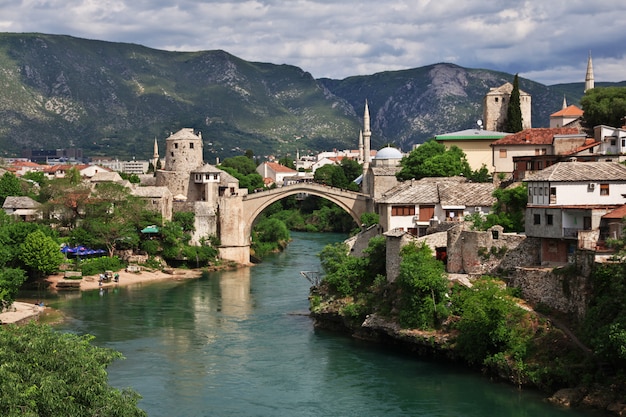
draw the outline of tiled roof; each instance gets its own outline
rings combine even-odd
[[[424,178],[418,181],[406,181],[399,184],[384,194],[378,202],[389,204],[435,204],[440,203],[444,205],[485,206],[492,206],[495,202],[495,198],[491,195],[495,189],[493,183],[468,183],[464,178],[458,177],[446,177],[444,178]]]
[[[504,137],[492,143],[491,146],[508,145],[548,145],[552,144],[554,135],[559,135],[578,134],[579,130],[573,127],[565,128],[562,127],[558,128],[535,128],[525,129],[520,132]]]
[[[550,115],[550,117],[579,117],[583,115],[584,114],[583,110],[574,105],[571,105],[567,107]]]
[[[141,186],[133,189],[132,194],[138,197],[151,198],[164,198],[171,194],[170,190],[164,186]]]
[[[596,142],[595,139],[591,138],[587,138],[584,144],[566,153],[566,155],[572,155],[589,149],[600,145],[600,142]]]
[[[29,197],[25,196],[7,196],[2,207],[6,209],[35,209],[42,205],[41,204]]]
[[[613,219],[623,219],[626,215],[626,204],[602,216],[602,218]]]
[[[273,162],[266,162],[267,166],[275,172],[293,173],[298,172],[286,166]]]
[[[441,204],[444,205],[464,205],[468,207],[475,206],[492,206],[496,200],[492,195],[495,189],[493,183],[461,183],[457,184],[453,184],[442,188],[440,192]]]
[[[523,180],[524,182],[531,181],[579,182],[580,181],[626,181],[626,166],[616,162],[560,162],[543,170],[531,174]]]

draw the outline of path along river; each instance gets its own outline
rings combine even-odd
[[[422,360],[353,340],[345,336],[315,331],[307,315],[309,283],[300,275],[300,271],[319,270],[318,254],[324,245],[343,239],[341,235],[292,233],[293,241],[285,251],[254,267],[211,274],[208,278],[175,282],[162,282],[77,294],[52,301],[52,306],[61,309],[70,319],[57,327],[62,330],[95,335],[95,344],[121,351],[127,359],[114,362],[108,369],[111,384],[117,387],[130,387],[143,395],[139,405],[152,417],[237,416],[477,416],[543,416],[588,416],[592,414],[560,409],[544,402],[541,395],[490,381],[482,376],[454,367]]]

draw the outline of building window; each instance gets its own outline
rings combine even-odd
[[[391,215],[394,216],[410,216],[415,215],[415,206],[410,206],[406,205],[408,206],[393,206]]]
[[[495,97],[495,101],[496,103],[500,100],[499,99],[498,97]]]
[[[500,149],[499,152],[499,157],[502,158],[506,158],[507,156],[507,150],[505,149]]]
[[[533,169],[533,163],[532,161],[528,161],[526,164],[526,170],[528,171],[532,171]]]
[[[175,143],[174,146],[175,149],[178,149],[178,143]]]
[[[541,224],[540,219],[540,214],[534,214],[533,220],[533,224],[535,225],[539,225]]]
[[[553,225],[553,215],[551,214],[547,214],[546,217],[546,224],[549,225]]]
[[[543,165],[542,161],[538,161],[537,164],[537,170],[541,170],[543,169]]]
[[[603,196],[608,196],[609,194],[609,184],[600,184],[600,195]]]
[[[626,147],[626,140],[624,139],[622,139],[621,144],[622,148]]]
[[[610,143],[611,143],[611,146],[615,146],[616,144],[616,139],[612,139]]]
[[[189,144],[189,148],[192,149],[194,149],[194,143],[190,142]]]

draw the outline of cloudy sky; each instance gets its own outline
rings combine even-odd
[[[0,32],[34,32],[71,35],[82,38],[132,43],[170,51],[193,51],[222,49],[245,60],[297,65],[317,78],[326,77],[340,79],[353,75],[365,75],[383,71],[413,68],[441,62],[454,63],[464,67],[500,70],[547,84],[584,81],[588,54],[592,54],[596,81],[626,81],[626,33],[623,22],[626,11],[626,1],[607,0],[300,0],[0,0]]]

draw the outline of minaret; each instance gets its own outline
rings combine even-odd
[[[359,158],[358,162],[361,163],[365,162],[364,161],[364,149],[363,136],[363,132],[361,129],[359,132],[359,140],[358,144]]]
[[[567,107],[567,103],[565,95],[564,95],[562,107],[562,109],[566,109]]]
[[[158,145],[156,137],[155,137],[154,141],[153,160],[152,160],[154,171],[156,172],[159,159]]]
[[[586,91],[594,88],[594,79],[592,61],[591,52],[589,52],[586,75],[585,80],[585,88],[584,92],[588,92]]]
[[[371,134],[370,125],[370,116],[369,112],[368,103],[366,99],[365,104],[363,122],[364,126],[363,127],[363,132],[362,132],[364,147],[364,161],[363,159],[364,166],[365,170],[369,164],[370,160],[370,154],[371,156],[370,147]]]

